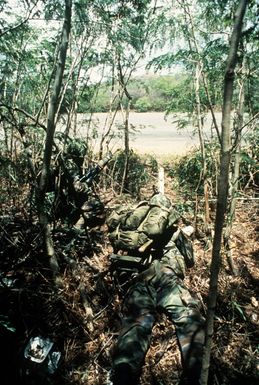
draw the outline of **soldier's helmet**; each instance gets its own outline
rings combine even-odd
[[[153,205],[157,205],[161,207],[166,207],[168,210],[171,206],[171,201],[166,196],[161,193],[156,193],[150,200],[150,204]]]

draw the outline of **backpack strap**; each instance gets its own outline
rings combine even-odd
[[[152,245],[153,241],[153,239],[149,239],[149,240],[140,247],[139,247],[138,251],[141,253],[143,253]]]

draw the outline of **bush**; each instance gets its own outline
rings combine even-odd
[[[198,185],[199,185],[198,194],[203,194],[203,183],[199,183],[202,169],[202,157],[199,150],[195,150],[176,160],[174,165],[168,171],[168,175],[177,179],[180,186],[183,192],[190,196],[196,191]],[[240,159],[240,165],[239,188],[241,191],[246,188],[258,189],[259,184],[258,161],[258,145],[254,144],[246,147],[242,149]],[[217,196],[217,180],[219,171],[220,157],[220,153],[219,144],[212,142],[205,144],[205,146],[207,165],[207,179],[209,184],[211,196]],[[233,162],[231,166],[233,168]]]
[[[145,187],[150,180],[151,175],[153,172],[157,172],[157,163],[155,159],[151,157],[147,160],[135,153],[131,149],[129,157],[129,168],[127,186],[128,193],[134,197],[138,196],[141,188]],[[108,165],[108,170],[107,174],[111,176],[110,183],[115,182],[113,187],[115,191],[119,192],[122,184],[124,170],[125,164],[125,151],[120,151],[116,157],[116,158],[111,160]]]
[[[169,176],[177,178],[179,182],[179,186],[183,188],[188,195],[192,195],[196,190],[199,184],[198,194],[203,194],[203,185],[201,182],[199,185],[202,168],[202,158],[200,150],[194,150],[185,155],[177,160],[174,166],[170,172],[169,170]],[[205,147],[206,154],[207,160],[207,176],[209,183],[212,195],[216,195],[216,179],[218,175],[219,163],[219,148],[217,144],[213,143],[208,143]]]
[[[144,96],[140,98],[135,102],[135,110],[138,112],[146,112],[152,110],[152,104],[149,97],[148,96]]]
[[[139,78],[133,78],[128,82],[127,87],[129,93],[132,99],[131,107],[139,112],[156,111],[185,111],[190,110],[191,106],[190,100],[191,96],[191,82],[184,73],[176,76],[169,75],[165,76],[158,75],[150,76],[146,76]],[[90,111],[97,112],[105,112],[116,107],[118,100],[116,100],[113,106],[110,106],[111,100],[111,84],[108,82],[100,85],[97,85],[86,88],[80,96],[79,101],[78,112],[85,112]],[[125,106],[126,97],[122,97],[122,104]],[[115,85],[114,92],[113,90],[115,96],[116,90],[117,85]]]

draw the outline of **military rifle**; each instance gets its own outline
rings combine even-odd
[[[110,152],[109,154],[98,162],[96,166],[92,167],[87,171],[85,175],[82,176],[79,180],[80,183],[83,183],[90,187],[95,179],[111,159],[113,156],[112,152],[111,154]]]
[[[99,211],[96,209],[102,207],[100,200],[95,196],[94,203],[93,200],[88,198],[92,196],[92,187],[93,183],[97,178],[100,173],[110,160],[113,156],[113,154],[109,153],[94,166],[89,168],[84,175],[80,178],[79,176],[73,177],[65,167],[66,190],[62,190],[60,196],[62,203],[62,214],[69,218],[69,223],[76,223],[82,213],[88,212],[87,217],[91,217],[90,212]]]

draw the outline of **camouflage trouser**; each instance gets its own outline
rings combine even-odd
[[[202,352],[204,340],[204,319],[200,314],[198,301],[193,298],[172,269],[161,261],[156,260],[152,264],[150,268],[140,275],[140,279],[131,286],[126,295],[123,308],[125,315],[124,324],[116,346],[113,359],[114,385],[137,384],[146,353],[149,347],[150,343],[152,328],[155,321],[155,315],[156,311],[164,311],[175,325],[176,333],[182,355],[184,379],[182,384],[198,384],[198,380],[201,367]],[[125,377],[129,380],[125,382]]]

